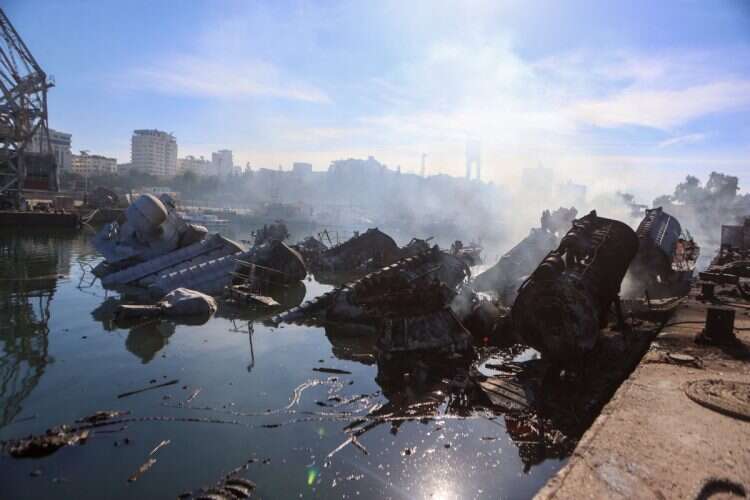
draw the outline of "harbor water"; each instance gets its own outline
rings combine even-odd
[[[68,424],[101,410],[128,412],[126,423],[94,430],[84,444],[64,447],[42,458],[14,458],[4,452],[0,458],[0,498],[74,498],[79,499],[170,498],[211,485],[232,470],[256,483],[261,498],[529,498],[565,463],[565,459],[540,457],[511,418],[482,409],[458,411],[445,376],[423,375],[418,359],[391,367],[379,362],[371,334],[343,329],[295,325],[267,326],[263,322],[271,313],[221,303],[218,314],[201,326],[152,319],[124,327],[112,322],[112,310],[121,300],[118,294],[103,289],[89,270],[102,259],[91,246],[92,231],[4,229],[0,235],[0,441],[41,434],[54,425]],[[332,288],[310,279],[283,298],[292,306]],[[134,481],[127,480],[151,457],[157,461]],[[353,427],[362,429],[354,443],[349,438]],[[123,398],[117,395],[144,388],[150,389]]]

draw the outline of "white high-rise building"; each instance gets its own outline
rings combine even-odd
[[[217,176],[223,177],[233,173],[233,156],[231,150],[220,150],[220,151],[212,153],[212,163],[214,167]]]
[[[91,155],[82,150],[80,155],[73,155],[72,162],[72,168],[73,172],[84,176],[107,174],[113,174],[117,173],[117,160],[114,158],[110,158],[99,155]]]
[[[212,162],[207,160],[202,156],[199,158],[189,155],[184,158],[178,159],[178,169],[179,173],[192,172],[200,176],[209,176],[216,175],[215,167]]]
[[[51,152],[54,154],[59,171],[60,170],[70,171],[72,167],[72,153],[71,149],[72,135],[68,133],[57,131],[53,129],[49,129],[49,141],[51,148]],[[30,152],[44,153],[48,152],[46,141],[42,140],[40,129],[33,135],[30,147]]]
[[[162,177],[171,177],[177,174],[177,142],[174,136],[163,131],[142,129],[133,132],[131,147],[131,169]]]

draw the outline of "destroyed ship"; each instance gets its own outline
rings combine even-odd
[[[174,201],[169,195],[155,196],[144,193],[127,208],[124,221],[110,223],[103,227],[94,239],[94,246],[106,259],[93,270],[105,287],[137,292],[145,292],[153,298],[159,298],[178,288],[186,288],[211,295],[221,294],[243,271],[247,274],[256,270],[261,274],[270,268],[276,272],[274,279],[283,282],[299,282],[306,276],[306,267],[300,255],[280,240],[269,241],[248,250],[243,245],[217,234],[209,234],[205,227],[187,223],[177,212]]]
[[[401,250],[392,238],[377,228],[371,228],[362,233],[355,232],[352,238],[339,244],[333,245],[330,236],[327,231],[320,234],[318,239],[311,237],[304,240],[295,247],[303,256],[310,269],[316,276],[319,282],[325,283],[340,284],[340,279],[353,279],[391,264],[399,259],[402,255]],[[324,237],[328,238],[330,247],[323,242]]]
[[[576,220],[557,246],[539,259],[541,263],[529,272],[510,311],[487,295],[475,291],[470,280],[470,268],[462,259],[435,246],[340,286],[314,299],[274,317],[272,323],[291,322],[309,324],[359,324],[371,327],[381,352],[389,353],[422,351],[468,353],[477,342],[489,342],[508,345],[518,343],[533,347],[550,360],[563,362],[580,359],[596,345],[600,328],[608,321],[611,305],[618,306],[621,281],[637,251],[639,242],[635,232],[624,223],[600,217],[593,211]]]
[[[319,234],[317,238],[311,236],[293,246],[304,258],[311,271],[319,282],[328,284],[339,285],[362,277],[368,273],[376,271],[407,257],[415,256],[430,249],[432,237],[426,239],[412,238],[408,244],[400,248],[392,237],[376,228],[371,228],[362,233],[355,231],[353,237],[346,241],[333,245],[329,233],[325,231]],[[457,257],[469,266],[480,264],[482,247],[474,243],[466,246],[458,239],[452,245],[449,253]],[[331,246],[325,244],[326,238]]]
[[[373,335],[378,330],[378,345],[388,352],[402,351],[445,350],[465,351],[471,344],[471,335],[462,324],[472,307],[460,307],[461,302],[458,296],[462,285],[470,276],[470,269],[464,261],[434,246],[428,249],[397,261],[392,264],[339,287],[273,318],[273,323],[290,322],[310,324],[357,324],[371,326]]]
[[[684,230],[676,218],[662,210],[662,206],[647,210],[636,231],[639,241],[638,252],[628,272],[630,295],[641,296],[645,293],[654,298],[682,295],[688,291],[701,250],[688,232]]]
[[[540,228],[532,228],[528,236],[500,258],[496,264],[477,276],[472,283],[474,290],[482,292],[492,292],[505,304],[512,304],[515,299],[517,291],[523,282],[548,253],[556,248],[565,232],[571,227],[571,223],[577,215],[577,210],[572,207],[568,209],[562,207],[552,212],[546,210],[542,212]]]
[[[741,225],[723,225],[721,233],[721,244],[719,252],[711,264],[712,268],[721,271],[727,271],[732,270],[737,274],[745,278],[750,278],[750,274],[747,270],[748,264],[750,260],[750,217],[746,217]]]

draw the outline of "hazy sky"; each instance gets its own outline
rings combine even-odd
[[[157,128],[174,132],[181,154],[207,155],[219,148],[232,148],[237,163],[260,167],[308,160],[321,170],[334,158],[373,155],[392,166],[417,171],[422,153],[427,153],[429,171],[462,175],[466,138],[482,139],[484,177],[501,183],[517,179],[522,168],[540,164],[554,169],[557,177],[592,184],[596,188],[626,188],[648,196],[667,191],[688,172],[704,176],[713,169],[741,176],[741,183],[750,181],[750,1],[559,1],[459,2],[419,1],[325,2],[69,1],[3,0],[2,5],[38,61],[58,82],[49,97],[51,127],[73,133],[74,151],[85,149],[129,162],[129,141],[134,128]]]

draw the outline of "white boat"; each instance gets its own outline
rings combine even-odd
[[[185,212],[180,214],[181,218],[185,221],[192,224],[197,224],[205,226],[212,226],[212,227],[228,225],[229,221],[225,219],[222,219],[215,215],[196,212]]]

